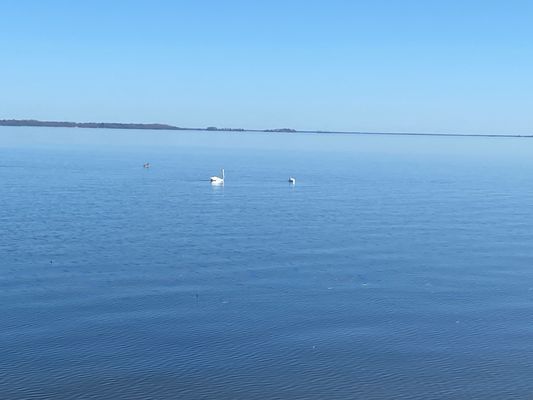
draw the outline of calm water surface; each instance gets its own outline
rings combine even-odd
[[[533,398],[533,139],[258,134],[21,128],[0,128],[0,398],[11,399],[513,399]],[[225,167],[226,187],[211,187],[207,179]],[[295,188],[286,184],[289,174],[298,178]],[[153,165],[148,171],[141,166],[147,160]]]

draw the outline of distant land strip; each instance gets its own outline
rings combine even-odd
[[[109,129],[132,129],[155,130],[205,131],[238,132],[261,132],[284,133],[315,133],[338,134],[379,135],[408,136],[448,136],[471,137],[504,137],[527,138],[533,138],[533,135],[503,134],[483,134],[461,133],[420,133],[398,132],[370,132],[348,131],[307,130],[299,130],[288,128],[266,129],[221,128],[211,126],[203,128],[184,127],[180,127],[167,124],[153,123],[120,123],[98,122],[79,122],[57,121],[44,121],[29,119],[25,120],[11,119],[1,119],[0,126],[23,127],[53,127],[84,128]]]

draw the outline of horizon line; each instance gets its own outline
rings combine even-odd
[[[369,135],[413,136],[441,136],[464,137],[496,137],[519,138],[533,138],[533,135],[511,134],[441,133],[415,132],[379,132],[357,131],[329,130],[310,130],[306,129],[302,130],[290,128],[258,129],[234,128],[219,128],[214,126],[202,127],[182,127],[168,124],[158,123],[129,123],[107,122],[82,122],[60,121],[49,121],[33,119],[0,119],[0,126],[21,127],[44,127],[61,128],[106,129],[141,130],[178,130],[189,131],[232,132],[253,132],[276,133],[307,133],[336,134]]]

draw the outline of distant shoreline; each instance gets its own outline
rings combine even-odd
[[[375,135],[406,136],[441,136],[464,137],[495,137],[518,138],[533,138],[533,135],[505,134],[487,134],[455,133],[420,133],[398,132],[375,132],[341,131],[309,130],[299,130],[288,128],[264,129],[221,128],[211,126],[204,128],[184,127],[180,127],[167,124],[153,123],[118,123],[96,122],[79,122],[57,121],[23,120],[11,119],[0,120],[0,126],[19,127],[43,127],[68,128],[118,129],[163,130],[186,131],[233,132],[258,132],[281,133],[317,133],[330,134]]]

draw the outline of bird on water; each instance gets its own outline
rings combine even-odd
[[[211,184],[216,185],[223,185],[225,176],[224,173],[224,169],[221,169],[221,177],[216,176],[212,176],[210,179]]]

